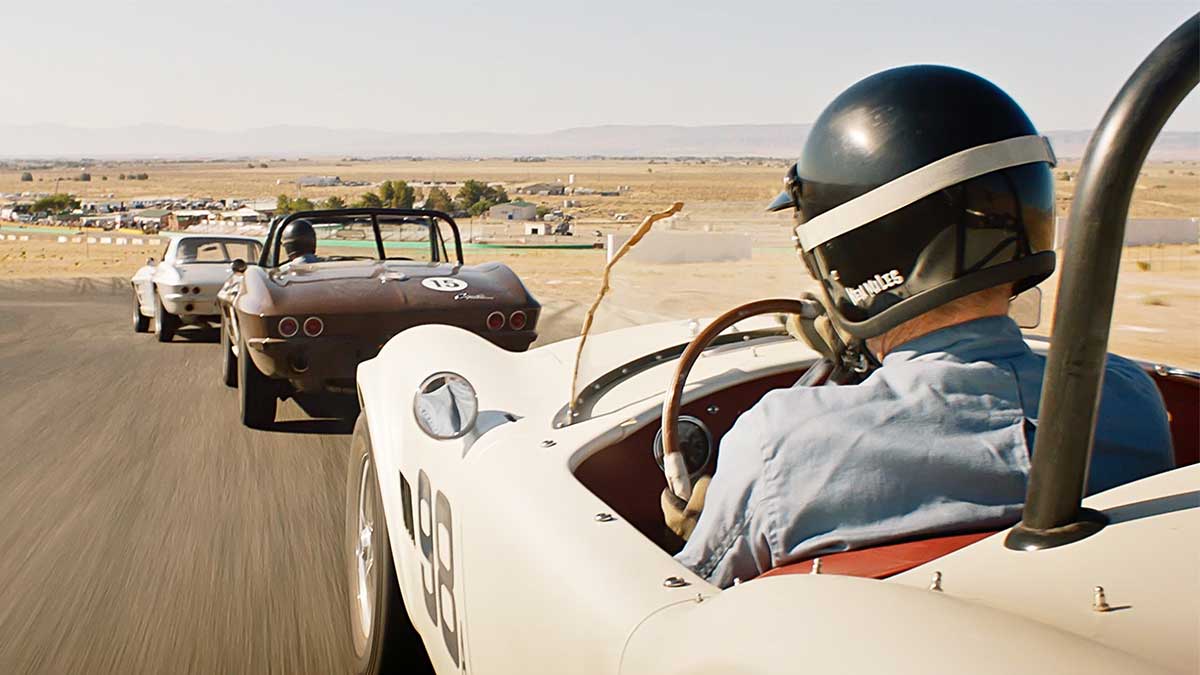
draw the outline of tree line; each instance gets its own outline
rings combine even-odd
[[[466,180],[453,198],[442,187],[432,187],[424,196],[418,195],[415,189],[402,180],[382,182],[378,191],[368,191],[351,203],[336,195],[316,201],[303,197],[291,197],[281,193],[277,198],[277,213],[284,214],[315,209],[336,210],[351,208],[412,208],[416,202],[423,201],[423,208],[451,213],[465,212],[472,216],[480,216],[494,205],[511,201],[504,188],[499,186],[489,186],[480,181]]]

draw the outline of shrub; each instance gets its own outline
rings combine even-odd
[[[33,177],[30,172],[23,172],[20,177],[20,182],[33,182]]]

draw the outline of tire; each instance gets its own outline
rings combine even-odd
[[[277,399],[275,383],[259,371],[249,356],[245,339],[239,341],[239,351],[242,357],[238,359],[238,382],[239,402],[241,421],[245,426],[255,429],[267,429],[275,422]]]
[[[154,330],[156,338],[159,342],[170,342],[180,324],[179,318],[166,310],[156,290],[155,297]]]
[[[133,328],[136,333],[148,333],[150,330],[150,317],[146,317],[141,311],[140,300],[136,288],[133,290]]]
[[[238,384],[238,357],[232,352],[232,341],[226,317],[222,312],[220,324],[220,342],[222,354],[222,381],[227,387],[236,388]]]
[[[409,620],[398,586],[382,502],[373,463],[370,439],[364,415],[357,416],[351,443],[351,452],[347,463],[344,553],[348,596],[350,649],[354,674],[373,675],[395,672],[416,673],[434,673],[421,639]]]

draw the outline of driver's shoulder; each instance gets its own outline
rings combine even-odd
[[[855,385],[804,386],[800,385],[768,391],[738,422],[751,425],[758,430],[762,442],[769,445],[785,438],[795,440],[798,436],[821,435],[843,426],[847,421],[858,418],[869,419],[887,415],[889,410],[898,406],[904,394],[886,378],[873,376]]]

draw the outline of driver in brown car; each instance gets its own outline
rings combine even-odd
[[[799,559],[925,535],[1006,527],[1020,519],[1034,444],[1045,359],[1031,351],[1007,311],[1010,298],[1048,278],[1055,266],[1053,155],[1022,109],[1001,88],[973,74],[943,66],[911,66],[880,72],[853,85],[823,110],[771,210],[794,209],[801,257],[820,286],[828,318],[846,346],[840,352],[870,372],[854,384],[796,387],[768,392],[724,437],[714,477],[699,483],[687,503],[665,490],[662,501],[668,524],[687,541],[677,559],[721,587]],[[1133,362],[1111,355],[1106,368],[1088,483],[1089,494],[1172,468],[1172,450],[1164,404],[1152,380]]]
[[[288,224],[281,234],[281,246],[289,263],[297,261],[308,263],[321,261],[320,257],[316,255],[317,241],[315,230],[310,221],[303,219],[299,219]]]

